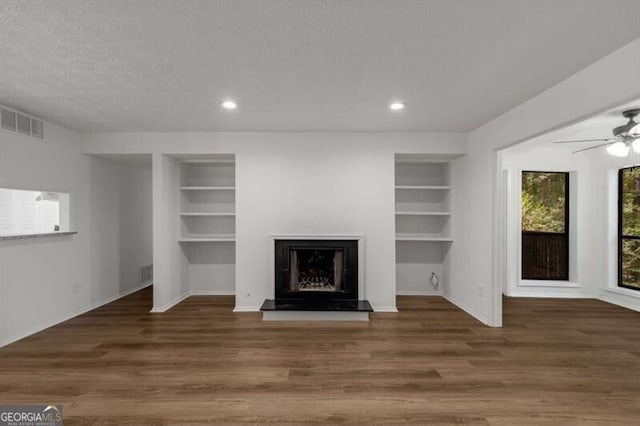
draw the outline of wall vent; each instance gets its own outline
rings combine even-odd
[[[143,266],[141,266],[139,272],[139,283],[142,284],[148,284],[153,282],[153,264],[149,265]]]
[[[23,134],[32,136],[37,138],[44,139],[44,125],[43,121],[26,115],[16,111],[8,109],[4,107],[0,107],[0,121],[2,129],[14,132],[18,132]]]
[[[30,118],[24,115],[18,113],[17,116],[17,132],[25,134],[30,135]]]
[[[42,139],[44,138],[43,126],[43,122],[44,121],[32,118],[30,119],[31,125],[31,136],[36,137]]]
[[[2,108],[0,112],[1,112],[1,127],[6,130],[12,131],[16,132],[16,118],[17,114],[15,112]]]

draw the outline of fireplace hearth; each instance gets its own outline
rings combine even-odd
[[[372,310],[368,302],[359,300],[358,289],[358,240],[303,240],[275,239],[274,243],[275,265],[275,299],[265,301],[262,311],[282,310],[319,311],[363,311],[367,312]]]

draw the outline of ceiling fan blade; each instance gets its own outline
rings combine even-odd
[[[603,138],[599,139],[594,139],[574,140],[555,141],[553,142],[557,144],[566,143],[572,143],[593,142],[607,142],[607,143],[616,141],[616,139],[606,138]]]
[[[575,151],[571,152],[574,153],[578,153],[594,149],[601,147],[606,146],[611,144],[611,142],[607,142],[609,143],[605,143],[593,146]]]

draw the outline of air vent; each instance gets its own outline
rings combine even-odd
[[[141,266],[140,268],[139,279],[139,283],[142,284],[147,284],[152,282],[153,280],[153,265],[151,264],[152,265]]]
[[[8,131],[17,132],[39,138],[44,140],[44,122],[41,120],[33,118],[19,112],[4,108],[0,108],[1,124],[1,128]]]
[[[16,118],[17,114],[15,112],[5,109],[1,109],[1,127],[6,130],[16,131]]]
[[[43,122],[44,121],[32,118],[30,119],[31,123],[31,136],[36,137],[42,139],[44,138],[43,127]]]
[[[30,118],[24,115],[18,113],[17,116],[17,132],[25,134],[30,135],[31,131],[30,130]]]

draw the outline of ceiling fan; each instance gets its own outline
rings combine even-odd
[[[607,145],[606,149],[609,154],[620,157],[626,157],[632,148],[635,153],[640,153],[640,124],[634,120],[636,116],[640,115],[640,108],[634,109],[626,110],[621,114],[629,120],[626,124],[616,127],[612,131],[614,138],[596,139],[574,140],[556,141],[553,143],[572,143],[595,142],[603,142],[603,143],[593,146],[572,152],[577,153],[594,149]]]

